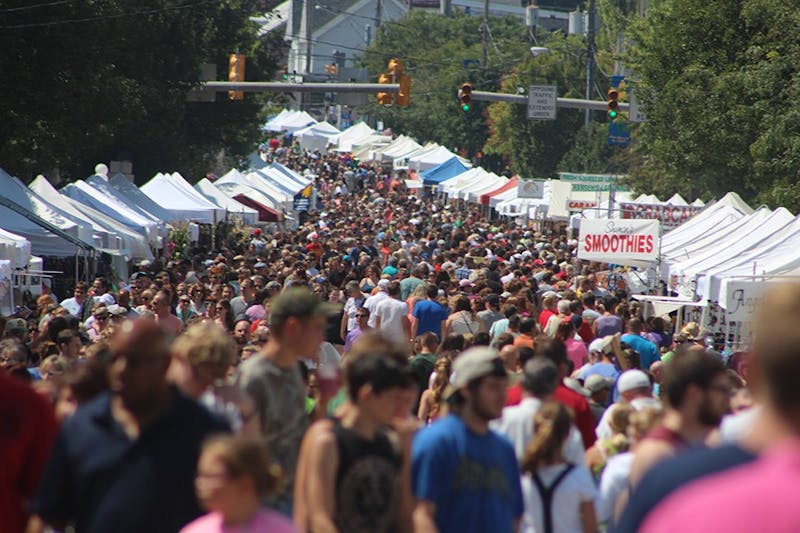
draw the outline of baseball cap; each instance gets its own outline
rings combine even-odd
[[[25,320],[21,318],[12,318],[7,321],[5,327],[5,333],[22,332],[27,331],[27,324]]]
[[[467,279],[463,279],[459,281],[459,286],[462,287],[471,287],[475,285],[470,281]]]
[[[584,384],[584,388],[588,390],[592,394],[593,394],[607,388],[610,389],[614,386],[614,380],[610,378],[604,377],[598,374],[592,374],[585,380]]]
[[[276,297],[272,302],[270,309],[270,327],[273,328],[282,324],[287,318],[294,317],[309,317],[318,315],[327,316],[332,316],[339,312],[339,307],[333,304],[322,301],[310,291],[304,288],[298,287],[294,288],[290,288]]]
[[[646,387],[650,387],[651,383],[647,375],[643,371],[636,369],[631,369],[622,373],[617,382],[617,387],[619,392],[622,393],[636,389]]]
[[[253,235],[256,236],[260,236],[262,233],[261,229],[257,228],[253,230]]]
[[[264,268],[268,265],[265,263],[260,261],[254,264],[254,268],[258,269],[263,268]]]
[[[471,382],[485,376],[490,376],[503,377],[507,375],[505,368],[497,350],[487,347],[482,346],[471,348],[463,352],[455,361],[453,365],[453,372],[451,378],[451,384],[456,390],[466,386]]]
[[[613,340],[613,336],[605,336],[607,337],[598,338],[594,339],[589,345],[588,350],[590,353],[595,352],[608,353],[611,345],[611,341]]]
[[[265,288],[270,289],[280,289],[281,287],[280,283],[279,283],[275,281],[270,281],[266,284]]]
[[[543,299],[544,298],[553,297],[559,298],[559,294],[554,291],[547,291],[542,294]]]
[[[591,396],[591,392],[589,390],[582,386],[580,382],[576,379],[569,377],[565,377],[562,381],[565,386],[574,392],[578,393],[582,396],[587,397]]]

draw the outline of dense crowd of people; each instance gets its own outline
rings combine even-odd
[[[264,155],[314,177],[319,205],[293,230],[254,229],[243,249],[197,250],[187,256],[139,263],[127,286],[113,287],[103,278],[77,283],[71,295],[44,294],[31,316],[0,319],[1,464],[0,531],[111,531],[440,532],[749,531],[798,531],[800,526],[789,502],[797,490],[799,345],[800,287],[791,284],[770,293],[761,309],[750,354],[724,358],[706,346],[706,332],[692,322],[676,330],[674,316],[654,317],[630,297],[622,273],[576,259],[576,242],[562,230],[487,218],[478,208],[409,189],[377,167],[337,154],[308,153],[275,142]]]

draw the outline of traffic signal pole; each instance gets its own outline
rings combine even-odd
[[[527,105],[528,101],[528,96],[515,94],[487,92],[483,91],[472,91],[472,101],[505,102]],[[606,111],[607,107],[607,101],[586,100],[570,98],[562,98],[560,97],[556,99],[556,107],[565,108]],[[629,111],[630,104],[623,103],[619,103],[618,108],[622,111]]]
[[[201,82],[201,89],[213,91],[238,91],[255,93],[256,92],[327,92],[350,93],[373,93],[377,92],[400,93],[401,85],[397,83],[388,84],[372,83],[321,83],[317,82],[307,83],[273,82],[236,82],[214,81]]]

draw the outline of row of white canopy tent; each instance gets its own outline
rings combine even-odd
[[[783,208],[773,210],[763,207],[753,210],[734,193],[729,194],[662,238],[661,265],[661,277],[683,296],[723,303],[731,280],[748,280],[757,281],[779,277],[800,275],[800,218]]]

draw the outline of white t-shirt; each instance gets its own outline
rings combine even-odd
[[[602,523],[610,521],[613,517],[614,512],[617,500],[630,486],[629,478],[634,455],[632,452],[623,452],[609,458],[601,476],[600,483],[599,492],[595,503],[595,507],[598,523]]]
[[[382,300],[375,306],[375,317],[381,319],[380,330],[396,342],[401,343],[408,342],[408,336],[406,332],[403,328],[403,318],[407,316],[408,308],[405,302],[390,297]]]
[[[559,484],[555,490],[552,500],[551,510],[552,514],[553,533],[583,533],[579,510],[581,503],[589,501],[594,502],[597,495],[597,490],[588,468],[584,466],[575,466]],[[525,474],[522,478],[522,486],[525,509],[520,529],[521,533],[544,532],[544,514],[540,495],[531,476]],[[560,473],[565,469],[566,465],[562,464],[540,468],[538,474],[545,487],[549,487]]]
[[[368,320],[368,324],[371,328],[375,326],[375,312],[377,304],[386,299],[389,298],[388,294],[384,291],[380,291],[375,294],[368,297],[364,302],[363,307],[365,307],[370,311],[370,315]]]
[[[542,403],[540,399],[532,397],[526,397],[517,405],[505,407],[500,418],[490,422],[490,428],[506,436],[513,444],[518,461],[521,461],[526,448],[533,438],[534,434],[534,418]],[[564,457],[570,463],[578,465],[585,465],[585,451],[580,433],[573,424],[564,446]]]

